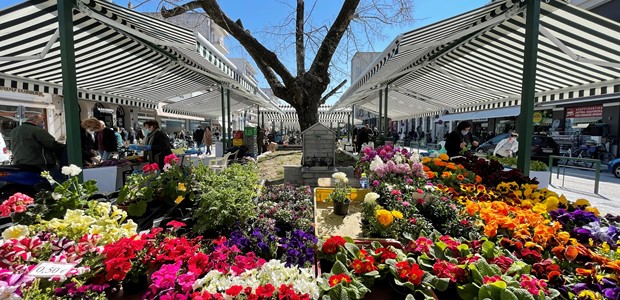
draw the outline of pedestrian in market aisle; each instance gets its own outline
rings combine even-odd
[[[199,127],[194,131],[193,138],[195,143],[195,147],[199,148],[202,154],[202,150],[201,145],[204,134],[204,131],[201,126],[197,126]]]
[[[203,136],[202,142],[205,146],[207,155],[211,155],[211,146],[213,143],[213,138],[210,126],[206,126]]]
[[[145,135],[142,129],[143,128],[137,128],[136,131],[136,141],[141,144],[144,142]]]
[[[514,132],[512,132],[510,136],[507,138],[500,141],[496,146],[494,150],[493,155],[501,157],[512,157],[518,150],[518,134]]]
[[[64,182],[64,177],[59,171],[58,160],[65,149],[65,145],[56,141],[54,137],[44,128],[45,123],[44,116],[37,114],[28,117],[26,122],[11,131],[11,147],[14,165],[20,166],[36,170],[44,170],[49,171],[50,175],[58,182]]]
[[[130,144],[136,144],[136,133],[134,129],[130,127],[127,135],[127,139]]]
[[[95,137],[95,148],[99,153],[102,160],[106,160],[111,158],[112,154],[118,151],[118,144],[116,136],[115,131],[110,128],[106,127],[105,123],[100,120],[100,125],[97,131],[97,135]]]
[[[468,121],[461,121],[457,126],[456,130],[452,131],[447,137],[445,146],[447,153],[449,157],[459,156],[463,156],[467,154],[471,149],[478,146],[478,141],[476,141],[470,131],[472,126]]]
[[[149,149],[145,151],[145,159],[151,163],[157,163],[160,169],[163,170],[164,164],[164,158],[168,155],[172,154],[170,142],[168,136],[160,129],[159,124],[156,120],[148,120],[143,123],[145,136],[145,144]]]

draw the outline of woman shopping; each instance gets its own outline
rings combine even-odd
[[[203,136],[202,142],[205,146],[207,155],[211,155],[211,146],[213,143],[213,137],[212,132],[210,126],[207,126],[205,129]]]
[[[145,146],[148,148],[145,152],[146,159],[151,163],[157,163],[160,169],[163,169],[164,165],[164,158],[168,155],[172,154],[171,148],[168,136],[161,130],[157,121],[153,120],[148,120],[143,123],[144,128],[145,140]]]

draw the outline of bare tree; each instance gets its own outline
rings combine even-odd
[[[314,24],[308,20],[317,5],[316,1],[307,12],[304,0],[296,0],[296,7],[291,6],[291,14],[285,18],[276,30],[271,30],[272,34],[280,36],[283,44],[288,40],[294,43],[296,72],[291,73],[275,52],[268,49],[252,35],[250,31],[243,27],[241,19],[234,21],[225,14],[220,7],[217,0],[196,0],[168,9],[162,6],[161,13],[164,18],[175,16],[200,8],[218,25],[226,31],[242,45],[253,59],[264,76],[272,90],[274,95],[282,99],[296,109],[302,131],[318,122],[318,107],[345,85],[346,79],[330,89],[331,77],[330,67],[334,70],[334,56],[343,39],[347,40],[345,51],[351,53],[368,45],[373,38],[382,37],[382,29],[393,24],[403,25],[412,21],[412,0],[344,0],[337,16],[330,24]],[[340,57],[350,58],[348,54]],[[288,28],[293,30],[286,32]],[[305,67],[309,62],[309,68]]]

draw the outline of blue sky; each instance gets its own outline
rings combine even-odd
[[[225,1],[219,0],[220,5],[225,13],[233,20],[241,19],[245,28],[250,30],[262,42],[270,49],[269,41],[263,39],[258,33],[265,30],[267,26],[276,25],[289,14],[296,1],[288,0],[245,0]],[[362,51],[374,51],[381,52],[398,34],[439,21],[485,5],[490,0],[413,0],[413,16],[416,21],[412,24],[404,26],[396,26],[383,29],[387,38],[383,40],[374,40],[371,47]],[[337,0],[316,0],[316,2],[306,1],[306,11],[312,8],[313,3],[317,3],[314,7],[314,18],[321,20],[333,20],[337,14],[342,2]],[[226,42],[230,50],[229,57],[250,57],[242,52],[244,51],[233,38],[229,37]],[[143,4],[137,7],[136,11],[158,11],[162,2],[158,0],[147,0]],[[293,51],[287,51],[286,57],[280,57],[284,64],[288,66],[291,73],[295,73],[294,65],[295,61]],[[23,2],[19,0],[1,0],[0,8],[8,7]],[[257,77],[262,88],[268,86],[262,75],[258,73]],[[114,0],[114,2],[122,6],[127,6],[128,0]],[[131,0],[134,7],[146,0]],[[185,0],[167,0],[167,2],[183,4]],[[341,69],[350,70],[350,65],[341,65]],[[333,103],[336,99],[332,97],[327,103]],[[339,91],[344,92],[349,83]],[[332,84],[340,83],[332,79]],[[166,4],[166,7],[171,7],[171,4]]]

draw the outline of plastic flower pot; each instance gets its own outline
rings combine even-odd
[[[345,203],[335,202],[334,203],[334,208],[333,210],[336,215],[342,216],[346,216],[348,213],[350,202]]]

